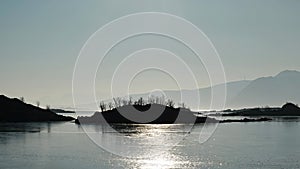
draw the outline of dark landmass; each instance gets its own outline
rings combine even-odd
[[[245,109],[226,111],[230,113],[223,114],[221,115],[226,116],[300,116],[300,108],[296,105],[292,103],[287,103],[280,108],[257,108]]]
[[[75,113],[75,111],[72,111],[60,109],[51,109],[52,112],[59,113]]]
[[[272,121],[272,120],[271,118],[267,118],[263,117],[265,118],[251,119],[247,118],[241,119],[233,119],[223,120],[219,122],[221,123],[225,123],[240,122],[259,122],[268,121]]]
[[[247,118],[239,120],[222,120],[220,121],[213,118],[208,117],[204,116],[195,116],[196,112],[190,111],[189,109],[181,108],[175,108],[162,105],[158,104],[148,104],[146,105],[136,105],[124,106],[110,110],[102,112],[95,112],[92,116],[88,117],[78,117],[75,121],[75,123],[80,124],[100,124],[107,123],[112,124],[116,123],[131,124],[183,124],[206,123],[215,123],[222,122],[220,123],[241,122],[249,122],[264,121],[268,121],[272,120],[268,118],[248,119]],[[138,117],[134,121],[124,117],[123,114],[127,117],[134,117],[132,116]],[[152,114],[161,112],[157,118]],[[154,119],[152,121],[149,119]]]
[[[195,123],[214,122],[218,122],[218,120],[212,118],[206,117],[196,117],[194,114],[197,112],[193,112],[188,109],[182,108],[175,108],[162,105],[158,104],[147,104],[145,105],[128,105],[102,112],[96,112],[90,117],[79,117],[74,121],[78,124],[89,124],[114,123],[137,124],[186,124],[191,123],[191,124]],[[132,119],[124,118],[126,117],[132,117]]]
[[[20,100],[15,98],[12,99],[5,96],[4,95],[0,95],[0,122],[39,122],[60,121],[70,121],[75,119],[73,118],[60,115],[58,115],[50,110],[37,107],[30,104],[27,104]]]

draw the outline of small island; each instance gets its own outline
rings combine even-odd
[[[300,116],[300,109],[298,106],[298,105],[291,103],[286,103],[280,108],[272,108],[268,107],[262,108],[253,108],[234,110],[225,110],[221,112],[226,112],[221,114],[223,115],[221,116]]]
[[[61,121],[71,121],[75,118],[59,115],[53,112],[48,108],[44,109],[30,104],[25,103],[22,99],[13,98],[9,98],[3,95],[0,95],[0,122],[40,122]]]
[[[199,117],[195,116],[196,112],[191,111],[185,108],[176,108],[163,105],[159,104],[147,104],[145,105],[127,105],[109,110],[101,112],[96,112],[90,117],[78,117],[75,121],[75,123],[80,124],[92,124],[113,123],[136,124],[171,124],[186,123],[184,124],[193,123],[216,122],[219,122],[213,118],[205,117]],[[136,112],[135,116],[137,117],[138,122],[134,120],[131,120],[125,117],[131,116],[129,114],[135,112]],[[156,113],[161,113],[158,117],[151,121],[148,120],[153,118],[150,116]],[[124,114],[128,115],[128,116],[124,117]],[[123,111],[123,116],[122,114]]]
[[[250,118],[252,119],[248,118],[238,119],[233,119],[221,120],[220,123],[225,123],[240,122],[259,122],[272,121],[272,119],[270,118],[263,117],[261,118],[254,119]]]
[[[222,122],[220,123],[241,122],[269,121],[272,119],[267,118],[249,119],[245,118],[240,120],[218,120],[214,118],[206,116],[199,116],[197,112],[191,111],[190,109],[186,108],[184,104],[180,107],[175,108],[172,100],[166,101],[164,105],[162,101],[150,101],[147,103],[144,102],[142,97],[138,101],[134,102],[128,101],[124,101],[124,105],[121,105],[121,101],[115,103],[116,107],[111,107],[112,103],[106,104],[104,102],[100,102],[100,106],[101,112],[99,111],[95,112],[92,116],[88,117],[84,117],[80,116],[75,120],[75,123],[80,124],[102,124],[106,123],[111,124],[117,123],[130,124],[186,124],[209,123],[215,123]],[[110,105],[108,110],[106,110],[107,106],[105,105]],[[156,100],[162,100],[160,99],[153,99]]]
[[[75,113],[75,111],[68,110],[60,109],[50,109],[52,112],[66,114],[71,113]]]

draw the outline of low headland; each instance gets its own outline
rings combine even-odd
[[[75,118],[59,115],[55,113],[48,108],[44,109],[30,104],[25,103],[24,100],[15,98],[9,98],[3,95],[0,95],[0,122],[42,122],[63,121],[71,121]]]
[[[252,117],[259,116],[300,116],[300,109],[298,106],[298,105],[291,103],[287,103],[282,106],[283,107],[275,108],[268,107],[262,108],[253,108],[234,110],[226,110],[222,111],[222,116],[254,116]]]

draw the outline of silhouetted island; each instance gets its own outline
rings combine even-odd
[[[58,113],[65,113],[63,114],[71,113],[75,113],[75,111],[66,110],[62,109],[49,109],[53,112]]]
[[[51,109],[43,109],[23,102],[23,101],[16,98],[11,99],[3,95],[0,95],[0,122],[38,122],[59,121],[70,121],[75,119],[73,118],[60,115],[58,115],[50,110]]]
[[[107,123],[111,124],[115,123],[134,124],[182,124],[205,123],[215,123],[222,122],[220,123],[239,122],[248,122],[263,121],[267,121],[272,120],[267,118],[252,119],[248,119],[234,120],[233,121],[227,120],[222,120],[220,121],[210,117],[204,116],[196,116],[197,113],[185,108],[176,108],[163,105],[159,104],[147,104],[145,105],[127,105],[101,112],[95,112],[92,116],[88,117],[78,117],[75,121],[75,123],[80,124],[100,124]],[[129,119],[131,117],[135,117],[135,120]],[[158,114],[156,118],[155,116]]]
[[[206,117],[199,117],[195,116],[196,112],[191,111],[185,108],[176,108],[163,105],[159,104],[148,104],[144,105],[127,105],[101,112],[96,112],[90,117],[79,117],[74,121],[78,124],[87,124],[94,123],[92,124],[111,123],[117,123],[138,124],[161,124],[192,123],[217,122],[217,120],[212,118]],[[125,117],[131,117],[136,118],[133,120]]]
[[[268,121],[272,121],[272,120],[271,118],[261,117],[263,118],[253,119],[246,118],[240,119],[233,119],[221,120],[220,123],[225,123],[240,122],[261,122]]]
[[[227,110],[225,111],[229,113],[223,114],[221,115],[226,116],[300,116],[300,108],[296,105],[292,103],[286,103],[286,104],[281,107],[282,108],[268,108],[270,107],[264,108],[252,108],[248,109],[232,110]]]

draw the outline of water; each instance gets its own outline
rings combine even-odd
[[[89,138],[84,132],[81,127],[73,123],[66,122],[52,123],[20,123],[11,128],[11,124],[0,124],[0,169],[13,168],[29,168],[33,169],[54,168],[83,168],[90,169],[99,168],[103,169],[114,168],[161,168],[165,169],[170,168],[226,168],[230,169],[249,168],[300,168],[300,122],[290,120],[286,121],[219,124],[216,130],[207,142],[199,144],[199,133],[204,125],[198,125],[194,127],[190,133],[181,132],[187,126],[173,125],[143,125],[127,127],[120,127],[119,133],[108,130],[102,126],[95,126],[91,125],[87,127],[88,132],[96,134],[102,132],[101,139],[109,141],[112,136],[125,136],[131,138],[143,138],[142,144],[137,144],[136,147],[145,147],[141,153],[141,158],[128,158],[112,154],[102,149]],[[171,143],[174,135],[181,136],[187,135],[179,144],[167,150],[163,149],[164,145]],[[110,142],[118,147],[121,143],[116,143],[114,139]],[[151,154],[155,152],[159,152],[154,156]],[[165,138],[160,140],[156,138]]]

